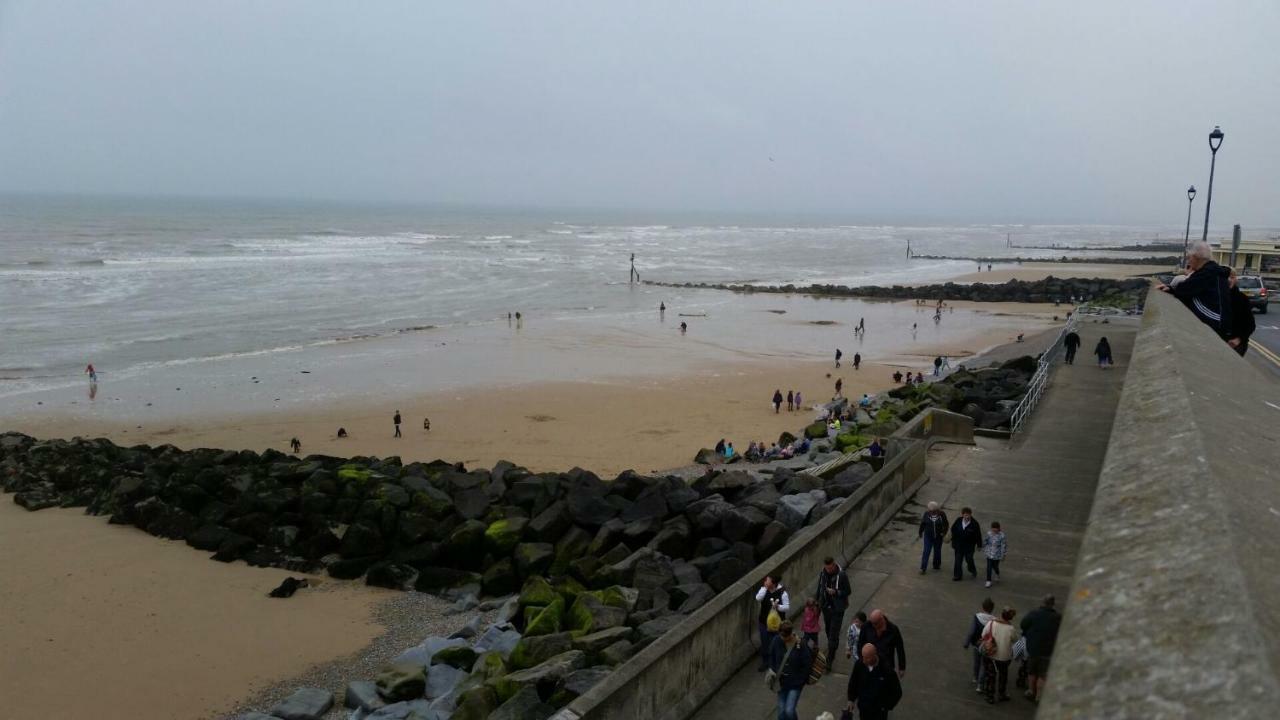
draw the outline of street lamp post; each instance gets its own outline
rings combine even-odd
[[[1186,232],[1184,236],[1184,253],[1182,261],[1182,267],[1187,267],[1187,254],[1189,242],[1189,230],[1193,200],[1196,194],[1196,190],[1194,186],[1190,186],[1187,191],[1188,203],[1188,209],[1186,227]]]
[[[1212,153],[1211,160],[1211,171],[1208,192],[1206,200],[1206,208],[1204,226],[1202,241],[1207,242],[1207,235],[1212,197],[1213,181],[1214,171],[1216,163],[1216,154],[1223,141],[1224,135],[1219,126],[1215,126],[1214,130],[1209,134],[1209,145]]]

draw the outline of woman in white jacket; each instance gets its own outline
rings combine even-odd
[[[1006,701],[1010,699],[1007,691],[1008,675],[1013,653],[1013,645],[1017,638],[1019,632],[1011,623],[1017,612],[1012,608],[1006,607],[999,616],[991,620],[984,629],[981,644],[984,656],[984,687],[987,703],[994,704],[997,700]]]

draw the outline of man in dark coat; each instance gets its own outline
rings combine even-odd
[[[902,696],[900,679],[887,664],[881,662],[875,645],[868,643],[862,647],[860,660],[851,671],[847,687],[848,711],[852,712],[856,709],[861,720],[888,720],[889,712],[895,708]]]
[[[972,578],[976,578],[976,566],[974,560],[975,549],[981,546],[983,537],[978,522],[972,516],[971,508],[965,507],[961,509],[961,517],[956,520],[951,529],[951,543],[954,553],[953,581],[958,581],[962,579],[962,563],[966,566]]]
[[[1169,285],[1160,284],[1156,287],[1175,296],[1202,322],[1209,326],[1225,340],[1229,340],[1232,326],[1229,277],[1230,270],[1219,265],[1212,260],[1212,250],[1208,244],[1202,241],[1193,244],[1188,255],[1188,268],[1192,270],[1190,274],[1173,278]]]
[[[827,642],[827,651],[828,673],[833,665],[841,634],[844,629],[843,618],[848,606],[848,600],[851,590],[846,573],[835,561],[833,557],[829,556],[824,559],[823,566],[819,573],[818,581],[814,596],[817,600],[822,614]]]
[[[887,669],[892,669],[896,665],[899,679],[906,673],[906,654],[902,635],[898,627],[887,619],[882,610],[874,609],[868,617],[868,621],[863,625],[858,638],[858,646],[873,645],[877,651],[877,655],[884,663]]]
[[[1064,339],[1065,355],[1065,364],[1072,365],[1078,348],[1081,344],[1081,340],[1078,334],[1073,330],[1067,334]]]
[[[929,556],[933,555],[932,564],[935,570],[940,569],[941,565],[942,550],[944,539],[948,532],[949,522],[945,512],[941,510],[936,502],[929,502],[926,511],[923,515],[919,527],[918,538],[923,540],[923,550],[920,563],[920,574],[926,573]]]
[[[1249,300],[1237,287],[1237,273],[1231,268],[1229,279],[1230,292],[1229,299],[1231,310],[1231,324],[1226,334],[1228,344],[1242,357],[1246,354],[1250,337],[1256,329],[1256,323],[1253,317],[1252,307]]]
[[[1038,700],[1048,672],[1050,657],[1053,651],[1061,622],[1061,615],[1054,609],[1055,601],[1054,595],[1046,595],[1042,600],[1040,607],[1027,614],[1021,622],[1021,629],[1026,640],[1028,659],[1029,686],[1026,694],[1029,699]]]

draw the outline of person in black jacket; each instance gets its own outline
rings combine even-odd
[[[902,693],[900,679],[887,664],[881,662],[875,645],[868,643],[861,648],[861,661],[857,663],[851,672],[847,688],[848,711],[853,712],[856,708],[861,720],[888,720],[890,710],[894,709],[901,699]]]
[[[794,633],[792,624],[784,621],[771,645],[769,667],[777,676],[777,703],[779,720],[797,720],[797,704],[802,690],[807,685],[814,657],[809,645]]]
[[[887,619],[882,610],[874,609],[870,614],[859,635],[858,642],[859,648],[869,644],[874,645],[878,656],[885,664],[887,668],[892,668],[896,665],[899,678],[905,675],[906,667],[906,654],[902,635],[898,627]]]
[[[817,587],[814,595],[817,599],[823,617],[825,633],[827,638],[827,651],[828,673],[833,666],[835,655],[843,629],[843,618],[848,606],[848,600],[851,590],[846,573],[835,561],[833,557],[827,556],[819,573]]]
[[[1065,364],[1069,365],[1073,364],[1076,352],[1082,343],[1080,337],[1075,331],[1070,331],[1064,339],[1065,355]]]
[[[977,547],[981,546],[983,537],[979,524],[972,516],[972,510],[965,506],[961,511],[961,517],[956,520],[951,529],[951,543],[954,553],[953,581],[958,581],[962,579],[962,563],[966,566],[972,578],[976,578],[976,566],[974,560],[974,554]]]
[[[1229,279],[1230,292],[1229,299],[1231,309],[1230,326],[1226,334],[1228,344],[1242,357],[1246,354],[1250,337],[1256,329],[1256,323],[1253,317],[1252,307],[1248,299],[1237,287],[1237,275],[1235,270],[1231,268]]]
[[[1188,275],[1175,277],[1169,285],[1161,284],[1156,287],[1175,296],[1202,322],[1209,326],[1225,340],[1231,339],[1229,335],[1232,325],[1229,278],[1230,270],[1219,265],[1212,260],[1212,248],[1201,240],[1191,246],[1187,259],[1188,267],[1191,271]]]
[[[933,557],[932,564],[935,570],[940,570],[943,542],[948,530],[948,518],[936,502],[929,502],[927,510],[923,515],[919,527],[918,538],[923,539],[923,550],[920,563],[920,573],[925,574],[930,553]]]

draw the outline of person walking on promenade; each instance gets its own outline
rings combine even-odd
[[[841,350],[838,347],[835,352],[835,367],[838,368],[840,367],[840,361],[843,355]]]
[[[394,429],[394,437],[398,438],[402,437],[401,431],[401,427],[402,418],[399,410],[397,410],[394,415],[393,419]]]
[[[1055,597],[1047,594],[1042,600],[1039,608],[1028,613],[1021,623],[1021,628],[1027,642],[1029,687],[1025,696],[1033,701],[1038,701],[1043,690],[1049,668],[1050,660],[1056,641],[1061,622],[1061,615],[1054,609]]]
[[[974,560],[974,554],[976,550],[982,543],[982,534],[979,524],[972,516],[972,510],[967,507],[961,509],[961,517],[954,522],[951,529],[951,543],[954,553],[953,581],[960,581],[962,577],[962,563],[968,570],[971,577],[976,578],[976,566]]]
[[[993,580],[993,572],[996,579],[1000,578],[1000,564],[1007,554],[1007,538],[1001,527],[1001,523],[993,521],[989,527],[989,531],[983,541],[983,548],[986,559],[986,580],[985,587],[991,588]]]
[[[1113,364],[1112,355],[1112,350],[1106,337],[1102,337],[1099,341],[1095,348],[1094,354],[1097,356],[1099,368],[1104,369],[1109,365]]]
[[[940,375],[941,371],[942,364],[942,360],[941,356],[936,356],[933,362],[934,369],[933,374],[935,377]]]
[[[804,641],[809,644],[812,650],[817,651],[819,638],[822,626],[821,610],[815,597],[810,597],[806,599],[801,622],[801,631]]]
[[[1064,339],[1065,357],[1064,362],[1068,365],[1072,365],[1078,348],[1081,344],[1081,340],[1078,334],[1073,330],[1068,333]]]
[[[935,570],[940,570],[943,542],[949,528],[947,515],[939,508],[938,503],[930,501],[921,520],[917,537],[923,541],[923,549],[920,562],[920,573],[925,575],[929,558],[932,553],[932,565]]]
[[[899,627],[888,620],[881,609],[874,609],[869,615],[868,621],[863,627],[858,640],[859,647],[871,644],[876,648],[878,655],[884,662],[887,668],[893,668],[896,664],[898,678],[904,677],[906,669],[906,658],[905,647]]]
[[[760,662],[758,670],[762,672],[769,667],[769,655],[772,644],[778,632],[778,628],[769,629],[769,615],[776,610],[778,618],[784,621],[790,608],[790,596],[776,573],[765,576],[755,598],[759,604],[758,622],[761,643],[760,650]]]
[[[853,365],[856,371],[860,369],[861,359],[860,353],[856,352],[853,359]]]
[[[856,710],[861,720],[888,720],[890,711],[894,709],[902,698],[902,689],[899,675],[895,674],[889,664],[881,659],[875,645],[868,643],[861,647],[860,660],[851,671],[847,687],[847,704],[846,712],[851,714]]]
[[[783,397],[780,391],[780,389],[776,389],[772,399],[775,409],[775,414],[778,414],[780,411],[780,407],[783,400]]]
[[[1231,309],[1231,322],[1225,335],[1229,346],[1242,357],[1247,353],[1250,338],[1256,329],[1256,322],[1253,317],[1252,307],[1248,299],[1237,287],[1238,279],[1236,271],[1231,268],[1229,279],[1229,302]]]
[[[848,630],[846,656],[847,659],[852,657],[854,651],[858,646],[858,642],[862,629],[867,624],[867,616],[865,612],[859,611],[855,613]]]
[[[843,618],[848,606],[848,600],[851,590],[847,575],[831,556],[826,556],[819,574],[815,593],[822,615],[827,644],[828,672],[832,669],[843,627]]]
[[[982,635],[986,627],[994,618],[994,601],[988,597],[982,601],[980,611],[973,616],[963,647],[971,650],[972,658],[972,677],[976,691],[980,693],[984,691],[983,682],[985,677],[984,664],[984,657],[981,650],[981,643]]]
[[[794,410],[794,391],[789,390],[786,397],[786,401],[789,413]]]
[[[989,704],[1010,699],[1007,693],[1009,668],[1012,660],[1013,648],[1018,632],[1011,623],[1016,613],[1013,608],[1005,607],[999,617],[991,620],[984,629],[980,647],[984,650],[984,693]]]
[[[801,692],[808,682],[814,655],[809,646],[796,635],[790,622],[783,622],[776,637],[770,646],[769,661],[770,670],[774,673],[777,692],[777,720],[798,720],[797,706]]]

